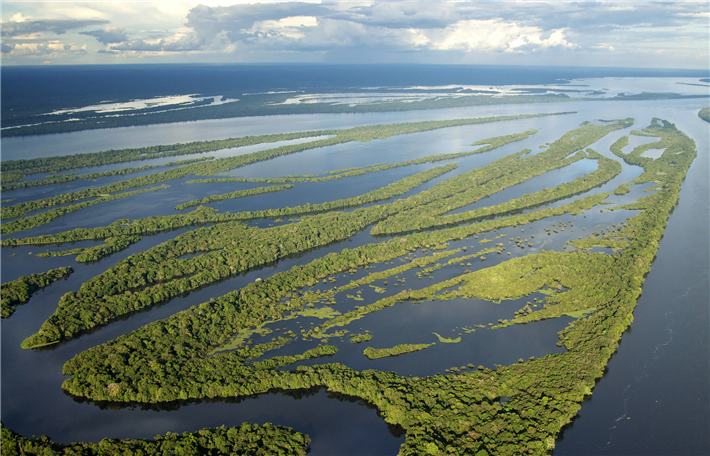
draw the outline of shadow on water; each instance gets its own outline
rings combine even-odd
[[[327,456],[334,455],[352,455],[355,448],[358,454],[385,455],[396,454],[405,437],[405,430],[399,426],[386,424],[376,407],[360,398],[327,391],[322,386],[312,388],[287,391],[275,390],[262,394],[239,398],[215,398],[196,401],[178,401],[160,404],[118,403],[84,401],[78,398],[72,398],[81,408],[92,405],[88,412],[92,415],[103,416],[110,411],[115,423],[111,428],[119,428],[119,439],[122,427],[134,428],[136,420],[141,427],[140,436],[151,437],[156,433],[172,432],[224,425],[235,426],[244,422],[257,423],[272,422],[291,427],[312,437],[310,454]],[[94,437],[81,440],[97,441],[102,438],[91,431]]]
[[[239,397],[223,397],[207,398],[199,400],[181,400],[151,404],[149,403],[127,402],[92,401],[82,397],[73,396],[67,392],[63,393],[79,404],[91,404],[102,410],[118,411],[127,409],[132,410],[163,412],[173,412],[185,407],[201,404],[239,404],[265,396],[280,396],[297,400],[306,400],[315,396],[325,394],[328,399],[336,400],[342,403],[355,404],[368,410],[374,410],[379,418],[384,418],[377,407],[361,398],[337,392],[329,391],[324,387],[319,386],[309,388],[288,390],[273,389],[261,394]],[[406,433],[405,429],[398,425],[387,423],[389,433],[396,439],[402,438]]]

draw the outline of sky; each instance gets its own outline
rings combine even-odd
[[[210,0],[203,2],[158,1],[154,2],[2,1],[1,65],[26,65],[162,63],[246,63],[277,62],[481,64],[709,69],[710,65],[710,2],[704,0],[683,2],[601,1],[454,1],[292,2],[272,1],[252,2]]]

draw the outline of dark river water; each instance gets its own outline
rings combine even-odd
[[[556,455],[611,454],[710,454],[709,432],[709,252],[708,125],[696,116],[707,100],[527,104],[395,113],[279,116],[267,118],[245,118],[93,131],[2,140],[3,160],[250,135],[411,121],[546,112],[577,111],[573,114],[445,129],[313,150],[240,168],[230,174],[248,177],[275,177],[288,174],[321,174],[332,170],[384,162],[392,163],[433,154],[471,150],[470,143],[484,138],[537,128],[537,134],[492,152],[456,160],[460,168],[415,190],[428,188],[446,178],[486,164],[502,156],[550,142],[587,120],[635,117],[634,130],[648,126],[654,116],[669,120],[696,141],[699,154],[687,177],[634,314],[635,320],[594,391],[557,443]],[[191,431],[204,427],[269,422],[289,426],[312,436],[312,455],[395,455],[404,439],[403,430],[387,425],[373,408],[360,400],[320,390],[267,394],[236,401],[203,401],[150,408],[77,402],[62,392],[62,365],[75,354],[191,306],[332,252],[386,239],[372,237],[366,229],[352,238],[218,283],[45,350],[22,350],[19,345],[53,312],[60,297],[130,255],[177,236],[187,229],[147,237],[128,249],[90,265],[78,264],[70,257],[39,258],[37,253],[71,246],[2,248],[2,282],[61,266],[73,265],[77,272],[39,292],[2,325],[2,422],[25,436],[46,434],[58,442],[97,441],[103,438],[146,438],[161,433]],[[351,344],[346,338],[329,340],[341,350],[327,361],[342,362],[353,368],[393,370],[402,375],[428,375],[471,363],[489,367],[561,351],[556,333],[568,323],[569,317],[499,330],[481,329],[468,333],[462,329],[507,318],[534,296],[498,304],[477,300],[456,300],[398,304],[351,323],[351,332],[371,331],[373,347],[390,347],[400,343],[438,343],[428,349],[398,357],[370,361],[361,354],[365,344]],[[264,184],[187,184],[186,179],[168,182],[169,188],[87,208],[16,236],[48,234],[84,226],[102,226],[124,217],[137,218],[178,213],[173,206],[192,199]],[[298,184],[291,190],[212,204],[220,211],[250,210],[322,202],[364,193],[447,161],[315,184]],[[500,230],[511,256],[493,254],[464,268],[457,263],[432,273],[438,280],[543,249],[560,249],[566,241],[627,218],[628,210],[547,219],[525,226],[525,237],[535,234],[534,248],[518,251],[506,239],[521,235],[520,228]],[[513,187],[477,205],[497,203],[564,182],[594,170],[594,163],[586,160]],[[344,313],[355,305],[372,302],[397,291],[392,278],[385,294],[376,294],[370,286],[362,287],[362,303],[340,295],[334,308]],[[45,191],[68,191],[113,181],[108,178],[97,182],[6,192],[2,198],[33,199]],[[638,168],[626,165],[620,176],[591,193],[609,191],[641,174]],[[318,341],[296,341],[266,356],[300,353],[317,345]],[[591,147],[611,158],[608,146],[631,129],[612,133]],[[280,330],[307,328],[319,319],[303,317],[276,325]],[[430,278],[418,279],[412,271],[399,275],[411,289],[427,286]],[[573,220],[575,228],[548,237],[542,228]],[[449,244],[449,248],[470,247],[469,254],[488,245],[471,238]],[[440,343],[434,332],[451,339],[462,335],[459,344]],[[338,278],[339,284],[373,271],[368,270]],[[249,152],[271,146],[255,146],[220,154]],[[374,271],[394,266],[377,264]],[[625,199],[644,195],[637,190]],[[500,233],[488,233],[478,236],[492,238]],[[300,364],[325,362],[317,358]],[[277,223],[263,220],[261,226]]]

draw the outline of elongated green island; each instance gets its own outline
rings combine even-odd
[[[35,292],[44,288],[57,280],[66,278],[74,272],[73,268],[69,267],[63,267],[51,270],[45,273],[34,274],[27,276],[23,276],[16,280],[3,283],[1,288],[2,318],[8,318],[16,311],[16,306],[27,303],[31,297]]]
[[[266,456],[275,454],[306,455],[310,438],[289,428],[266,423],[262,425],[252,425],[245,423],[241,426],[234,428],[221,428],[204,429],[191,433],[158,435],[153,440],[123,439],[104,439],[97,443],[87,443],[79,442],[66,445],[54,442],[47,436],[29,439],[20,435],[1,425],[2,439],[2,454],[8,456],[22,455],[31,456],[60,456],[71,454],[90,456],[120,456],[128,454],[141,455],[216,454],[234,454],[254,456]]]
[[[366,348],[364,351],[364,355],[370,359],[376,359],[393,356],[397,356],[402,354],[416,352],[428,348],[435,343],[430,344],[403,344],[388,348],[378,349],[371,347]]]

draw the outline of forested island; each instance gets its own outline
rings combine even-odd
[[[252,425],[246,423],[236,428],[227,428],[203,429],[193,433],[159,435],[152,440],[123,439],[105,439],[96,444],[79,442],[68,445],[60,444],[52,441],[46,436],[28,439],[1,425],[2,439],[2,454],[8,456],[61,456],[69,454],[88,456],[116,456],[130,454],[138,455],[199,454],[235,454],[253,456],[264,456],[277,454],[292,455],[306,455],[310,439],[305,435],[295,432],[291,429],[267,423],[263,425]]]
[[[24,349],[51,347],[208,286],[368,233],[376,236],[361,245],[341,249],[275,273],[79,353],[63,365],[64,391],[78,400],[121,405],[244,398],[276,391],[296,391],[320,387],[373,404],[384,421],[407,432],[400,455],[484,455],[547,454],[593,390],[633,319],[633,312],[687,172],[697,154],[694,141],[670,122],[656,118],[641,131],[632,118],[587,121],[534,151],[526,147],[502,154],[501,149],[536,137],[537,130],[526,130],[467,143],[468,151],[434,154],[410,160],[339,169],[315,176],[292,175],[256,179],[220,175],[245,166],[309,150],[454,127],[539,117],[523,115],[394,124],[176,144],[2,163],[4,192],[91,179],[126,176],[123,181],[2,206],[2,235],[29,230],[84,208],[149,191],[165,191],[168,182],[183,178],[190,188],[220,184],[275,184],[220,193],[182,202],[174,209],[189,212],[115,221],[108,225],[33,236],[3,238],[2,247],[51,246],[90,240],[104,243],[47,252],[43,257],[74,256],[79,263],[105,259],[156,234],[191,227],[171,239],[128,256],[61,297],[55,312],[21,344]],[[3,454],[79,454],[170,453],[305,454],[310,438],[299,431],[266,423],[159,436],[152,440],[103,440],[98,443],[55,444],[48,438],[26,439],[3,427]],[[358,370],[328,359],[353,346],[367,362],[382,362],[455,346],[467,335],[563,317],[571,320],[558,334],[561,351],[507,365],[475,367],[469,358],[429,376],[409,376],[378,369]],[[502,319],[441,334],[411,335],[412,343],[384,345],[364,329],[369,319],[408,304],[424,305],[454,300],[508,301],[526,298],[532,300]],[[301,185],[316,185],[412,167],[410,174],[366,193],[319,203],[234,212],[205,207],[232,200],[291,193]],[[540,241],[525,230],[535,222],[553,220],[554,232],[574,229],[578,219],[616,210],[628,215],[624,221],[578,237],[559,248],[526,253]],[[225,158],[203,159],[79,174],[81,169],[220,150],[297,139],[308,141]],[[66,267],[3,284],[3,315],[38,289],[73,272]],[[585,164],[593,170],[573,179],[492,204],[486,199],[550,173]],[[485,165],[461,170],[460,161],[484,154],[491,158]],[[623,133],[604,153],[590,148],[608,135]],[[638,176],[624,183],[616,180],[625,165],[639,168]],[[285,325],[308,318],[318,321],[294,331]],[[653,139],[626,152],[631,136]],[[615,202],[643,186],[645,193],[632,201]],[[664,150],[656,159],[641,155],[654,148]],[[261,220],[273,221],[273,227],[249,224]],[[488,268],[487,257],[497,258]]]

